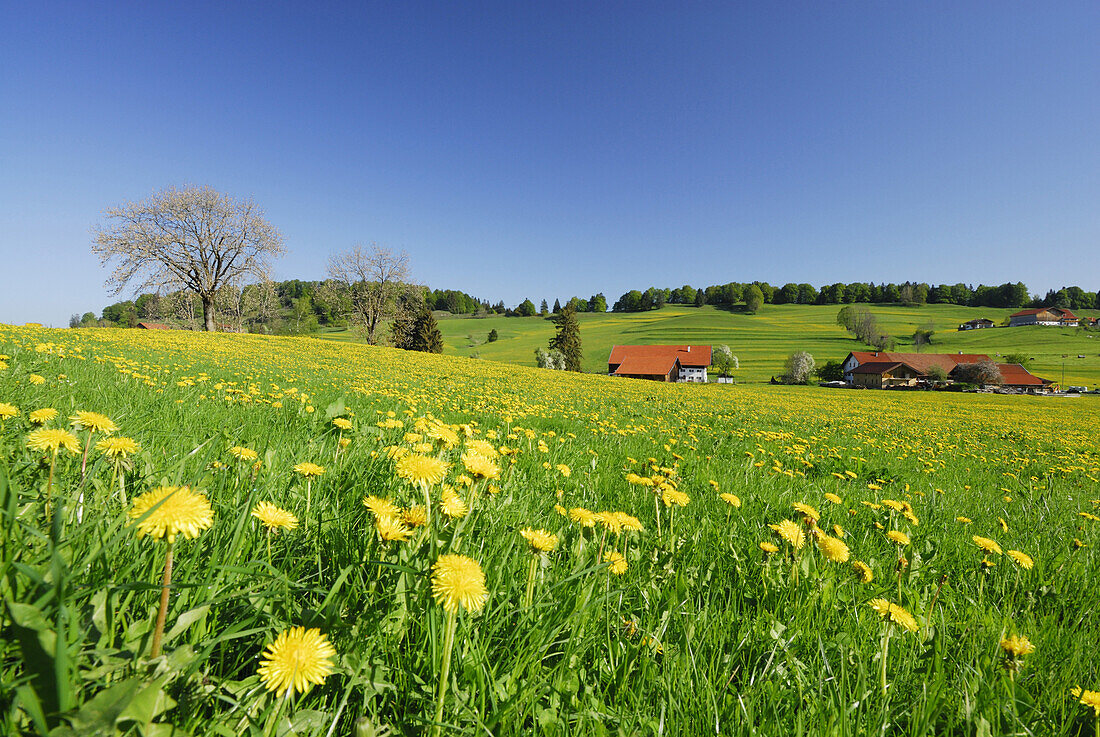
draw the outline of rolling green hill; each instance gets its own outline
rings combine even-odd
[[[741,363],[736,379],[743,382],[762,382],[781,372],[785,357],[795,350],[808,350],[818,362],[842,359],[850,350],[867,349],[834,322],[840,306],[767,305],[756,315],[712,307],[667,306],[657,311],[631,313],[580,314],[585,372],[606,372],[606,360],[613,344],[728,344]],[[956,326],[972,318],[987,317],[999,323],[1016,310],[933,305],[915,307],[868,305],[883,329],[898,338],[897,351],[913,350],[909,338],[916,328],[930,325],[937,331],[927,352],[952,352],[1000,354],[1020,351],[1034,358],[1027,367],[1039,376],[1061,382],[1064,363],[1065,385],[1100,386],[1100,332],[1069,328],[1036,327],[1004,328],[959,332]],[[486,318],[440,318],[439,325],[444,337],[445,353],[534,366],[534,349],[546,346],[555,329],[549,319],[493,316]],[[346,330],[321,334],[322,338],[357,341],[356,333]],[[500,339],[489,344],[487,334],[495,328]]]

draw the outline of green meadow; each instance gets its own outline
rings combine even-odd
[[[829,360],[842,360],[851,350],[868,350],[835,323],[840,306],[766,305],[757,315],[713,307],[667,306],[657,311],[634,313],[580,314],[585,372],[606,373],[606,361],[613,344],[728,344],[741,363],[735,378],[742,382],[765,382],[782,372],[784,359],[795,350],[808,350],[819,364]],[[957,325],[982,316],[1000,323],[1016,310],[932,305],[915,307],[867,305],[883,329],[898,339],[897,352],[913,350],[910,338],[916,329],[931,326],[935,331],[932,345],[924,351],[1000,354],[1024,353],[1033,358],[1027,366],[1033,373],[1057,382],[1069,385],[1100,386],[1100,331],[1046,327],[1003,328],[958,332]],[[555,329],[547,318],[492,317],[486,318],[439,318],[445,354],[534,366],[534,349],[546,346]],[[339,340],[359,340],[353,331],[327,332],[320,337]],[[486,337],[495,328],[500,339],[490,344]],[[1100,312],[1093,311],[1084,313],[1095,318]]]

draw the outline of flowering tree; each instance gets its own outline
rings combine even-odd
[[[804,351],[798,351],[790,355],[787,359],[783,376],[784,383],[793,384],[799,384],[806,383],[812,374],[815,368],[815,361],[811,354]]]
[[[201,299],[205,330],[215,330],[215,298],[224,285],[266,280],[270,267],[269,259],[283,255],[285,251],[280,233],[264,217],[263,211],[250,199],[236,199],[208,187],[166,188],[143,202],[131,202],[106,210],[107,223],[95,226],[92,250],[105,265],[113,261],[114,269],[106,284],[116,295],[132,282],[137,290],[159,291],[188,290]]]

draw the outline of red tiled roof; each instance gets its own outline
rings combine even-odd
[[[1068,319],[1072,320],[1078,318],[1068,309],[1053,307],[1042,307],[1023,310],[1012,315],[1009,317],[1018,317],[1032,315],[1036,315],[1040,313],[1049,311],[1053,314],[1059,314],[1061,319]]]
[[[147,329],[154,329],[167,330],[171,329],[170,326],[164,324],[147,322],[140,322],[136,324],[138,328]]]
[[[1005,386],[1042,386],[1050,382],[1033,375],[1029,372],[1021,364],[997,364],[1003,378]]]
[[[926,375],[932,367],[937,366],[949,372],[959,364],[968,363],[977,363],[991,360],[987,354],[927,354],[854,351],[849,355],[854,356],[861,366],[870,362],[902,362],[921,373]]]
[[[628,356],[623,359],[614,373],[618,375],[643,376],[667,376],[676,366],[677,356]]]
[[[619,364],[629,357],[643,358],[666,357],[678,358],[682,367],[709,367],[712,360],[712,347],[708,345],[614,345],[608,360],[609,365]]]

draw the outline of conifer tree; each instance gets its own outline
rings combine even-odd
[[[560,300],[556,299],[552,311],[554,315],[560,314],[561,310]]]
[[[418,317],[414,339],[414,350],[439,354],[443,353],[443,344],[441,332],[431,310],[426,308]]]
[[[562,311],[553,318],[557,332],[554,338],[550,339],[549,348],[559,350],[565,358],[565,370],[581,372],[582,351],[580,331],[575,309],[572,305],[567,305]]]

